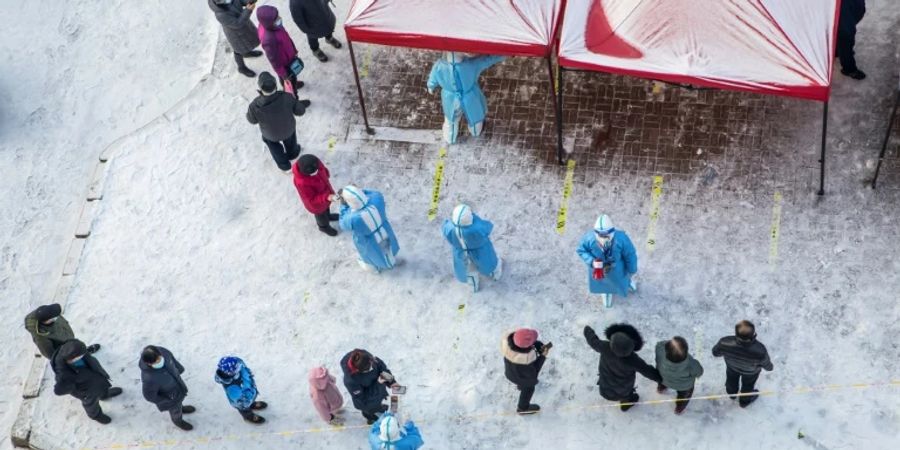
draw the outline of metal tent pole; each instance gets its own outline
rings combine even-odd
[[[563,158],[564,153],[563,144],[563,73],[565,69],[560,65],[558,63],[557,78],[556,106],[557,112],[556,122],[557,126],[557,150],[558,162],[562,166],[565,162]]]
[[[880,170],[886,151],[890,139],[892,128],[900,102],[900,88],[898,88],[896,99],[889,119],[887,130],[879,156],[874,176],[871,185],[873,189],[875,189]]]
[[[557,94],[554,87],[556,82],[553,71],[552,57],[549,53],[546,58],[549,77],[551,97],[553,101],[555,120],[558,132],[558,139],[561,135],[561,112],[557,98]],[[558,155],[559,163],[562,164],[562,156],[559,150],[561,147],[558,142]]]
[[[828,118],[828,108],[829,102],[825,101],[823,109],[822,130],[821,150],[820,165],[820,187],[818,193],[820,196],[824,195],[825,171],[826,147],[827,128]]]
[[[352,41],[348,37],[348,47],[351,59],[358,95],[359,101],[362,111],[366,132],[370,136],[375,134],[374,128],[370,127],[367,115],[367,111],[359,77],[355,55],[353,48]]]

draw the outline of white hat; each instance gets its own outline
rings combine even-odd
[[[353,185],[348,185],[341,190],[341,195],[344,201],[349,205],[352,210],[358,210],[364,207],[368,200],[366,196],[361,189]]]
[[[611,220],[607,214],[601,214],[597,219],[594,225],[594,231],[602,235],[606,235],[610,234],[615,231],[615,229]]]
[[[380,425],[379,439],[383,442],[395,442],[401,439],[401,427],[399,421],[392,415],[385,415]]]
[[[472,225],[473,221],[473,213],[471,207],[465,204],[459,204],[453,209],[451,220],[454,225],[459,226],[468,226]]]

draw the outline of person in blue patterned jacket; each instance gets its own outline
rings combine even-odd
[[[261,424],[265,422],[264,418],[258,415],[253,411],[265,409],[268,405],[262,401],[257,401],[258,392],[252,372],[244,363],[243,359],[233,356],[227,356],[220,359],[215,376],[215,381],[223,386],[228,402],[240,413],[244,420],[256,424]]]

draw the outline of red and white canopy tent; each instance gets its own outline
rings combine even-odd
[[[827,129],[827,109],[831,82],[839,0],[567,0],[558,51],[558,93],[562,96],[562,74],[565,69],[598,71],[653,79],[673,83],[794,97],[824,102],[819,195],[824,194],[825,136]],[[559,126],[559,157],[562,162],[561,133]]]
[[[374,131],[369,125],[352,42],[357,42],[445,51],[451,51],[546,58],[552,87],[552,68],[550,60],[553,52],[557,28],[564,0],[354,0],[344,26],[348,42],[361,107],[367,132],[372,135]]]

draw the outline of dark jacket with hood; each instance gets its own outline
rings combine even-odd
[[[96,359],[92,355],[87,354],[85,344],[80,341],[73,339],[60,346],[51,357],[51,367],[55,375],[54,393],[59,396],[69,395],[82,400],[86,398],[95,397],[99,398],[105,396],[110,387],[109,376]],[[69,364],[67,360],[79,355],[84,355],[81,361],[84,365],[78,366]]]
[[[763,369],[769,371],[773,371],[773,365],[769,357],[766,347],[754,338],[745,340],[734,336],[727,336],[720,339],[716,345],[712,348],[712,354],[716,357],[723,356],[727,367],[734,371],[744,375],[752,375],[757,374]]]
[[[544,344],[540,341],[536,341],[532,347],[527,348],[523,348],[516,346],[513,340],[514,331],[503,336],[501,343],[501,349],[504,359],[505,374],[506,378],[517,386],[522,387],[532,387],[538,384],[538,377],[543,365],[546,360],[545,356],[540,354]]]
[[[642,348],[644,342],[640,334],[633,326],[626,324],[614,324],[606,328],[605,333],[607,340],[601,340],[590,326],[584,327],[584,335],[591,348],[601,354],[598,371],[599,375],[598,383],[601,396],[607,400],[616,401],[624,400],[634,392],[636,376],[636,371],[645,377],[658,383],[662,381],[660,373],[635,353]],[[617,354],[613,350],[609,341],[615,333],[624,333],[633,343],[633,351],[627,354]]]
[[[33,340],[42,356],[49,359],[64,342],[75,338],[74,334],[66,319],[61,316],[57,316],[57,320],[53,323],[49,325],[44,324],[39,321],[37,317],[37,309],[26,316],[24,323],[26,329],[31,335]]]
[[[299,29],[309,37],[316,38],[321,38],[332,34],[335,28],[336,18],[334,13],[328,4],[329,0],[291,0],[289,6],[293,20],[297,25]]]
[[[381,372],[386,372],[391,373],[384,362],[377,358],[372,357],[372,366],[371,370],[363,372],[351,367],[349,363],[352,352],[348,352],[341,360],[340,364],[344,375],[343,382],[351,396],[354,405],[357,409],[365,411],[377,409],[388,396],[386,384],[382,384],[378,382],[378,378]]]
[[[163,347],[154,346],[165,360],[163,368],[155,369],[142,360],[138,361],[141,372],[142,390],[144,398],[157,406],[160,411],[166,411],[182,403],[189,391],[181,376],[185,369],[174,357],[170,351]]]
[[[302,116],[305,112],[305,106],[295,96],[283,91],[277,91],[270,95],[260,95],[248,106],[247,119],[251,124],[258,124],[263,137],[270,141],[280,142],[287,139],[296,132],[296,120],[294,116]]]
[[[226,38],[235,54],[245,55],[260,45],[257,30],[251,19],[252,11],[243,7],[250,2],[247,0],[234,0],[229,4],[216,4],[215,0],[208,0],[208,5],[215,15],[216,19],[222,26]]]

